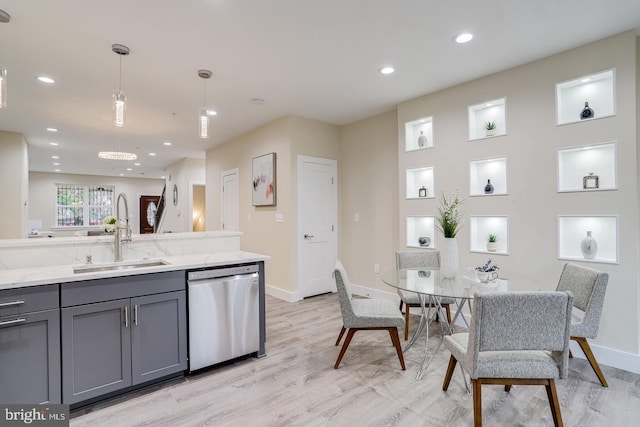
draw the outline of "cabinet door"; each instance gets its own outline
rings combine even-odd
[[[129,298],[114,301],[70,307],[62,309],[62,355],[63,387],[63,403],[71,404],[102,395],[131,385],[131,351]]]
[[[177,291],[168,293],[132,298],[131,305],[133,313],[132,336],[132,361],[133,385],[138,384],[178,372],[186,370],[187,364],[186,346],[187,341],[186,324],[186,304],[185,291]]]
[[[60,330],[59,309],[23,314],[16,316],[7,316],[0,318],[0,401],[4,404],[44,404],[48,403],[57,404],[61,403],[60,382]]]

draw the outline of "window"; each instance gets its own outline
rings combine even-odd
[[[100,225],[106,216],[113,215],[114,197],[115,190],[113,186],[87,186],[71,184],[56,184],[57,189],[56,212],[57,219],[56,223],[58,227],[71,227],[94,226]]]

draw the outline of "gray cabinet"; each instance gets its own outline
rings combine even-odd
[[[4,404],[24,404],[61,403],[60,342],[58,284],[24,289],[0,291],[0,401]]]
[[[186,306],[184,272],[158,273],[62,284],[61,299],[63,307],[61,312],[62,332],[63,403],[72,404],[95,398],[127,388],[184,371],[187,366],[186,343]]]

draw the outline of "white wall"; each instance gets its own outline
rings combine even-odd
[[[436,215],[437,200],[405,200],[405,169],[421,165],[434,166],[436,193],[459,191],[464,199],[465,225],[457,236],[461,267],[481,265],[490,256],[498,263],[504,276],[523,277],[537,283],[544,289],[554,290],[565,261],[558,259],[557,215],[619,215],[618,239],[619,264],[589,263],[583,264],[609,273],[609,283],[598,337],[594,343],[622,354],[639,355],[639,244],[637,104],[636,93],[636,36],[632,31],[607,39],[403,103],[398,106],[399,200],[400,225],[398,247],[403,248],[405,244],[404,222],[407,215]],[[618,189],[614,191],[557,193],[557,148],[617,141],[618,151],[617,161]],[[556,127],[555,106],[555,84],[615,67],[617,112],[615,116]],[[469,251],[469,215],[507,215],[509,219],[509,255],[504,256],[473,253]],[[469,160],[496,156],[506,156],[508,160],[508,196],[469,197]],[[467,106],[506,96],[507,136],[468,142]],[[435,149],[405,153],[404,123],[425,116],[433,116]],[[436,246],[443,237],[436,233]]]
[[[189,198],[191,182],[205,182],[205,159],[197,159],[187,158],[176,162],[167,167],[166,184],[166,201],[163,220],[160,225],[159,232],[183,232],[192,231],[192,218],[190,214],[190,202]],[[177,205],[173,204],[173,186],[176,185],[178,192]]]
[[[27,232],[28,190],[28,160],[27,143],[21,134],[12,132],[0,131],[0,186],[3,196],[3,207],[0,216],[0,238],[16,238],[25,237]]]
[[[122,192],[126,195],[129,211],[130,224],[133,233],[139,233],[139,196],[144,195],[160,195],[164,184],[163,180],[155,179],[108,177],[102,176],[29,172],[29,220],[37,220],[42,221],[42,230],[50,230],[56,227],[56,184],[106,185],[115,186],[115,196]],[[57,230],[55,235],[72,235],[73,232]],[[125,215],[124,205],[121,203],[121,216]]]

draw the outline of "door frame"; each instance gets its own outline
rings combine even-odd
[[[225,195],[223,189],[224,181],[224,177],[228,175],[236,175],[238,183],[238,192],[237,196],[238,206],[238,230],[235,231],[240,231],[240,181],[239,168],[234,168],[228,170],[222,171],[220,175],[220,213],[220,229],[224,230],[223,226],[225,218]]]
[[[206,217],[206,181],[189,180],[188,187],[188,201],[189,213],[188,211],[189,228],[188,226],[189,231],[193,232],[193,187],[197,185],[205,187],[205,219]]]
[[[302,222],[300,219],[300,212],[302,212],[302,201],[301,194],[303,190],[301,183],[302,165],[306,162],[313,162],[335,167],[335,216],[336,220],[335,229],[335,249],[336,258],[338,258],[339,240],[339,219],[338,168],[338,161],[334,159],[330,159],[310,156],[297,155],[297,183],[296,198],[297,212],[296,216],[297,220],[297,227],[296,225],[297,235],[296,241],[297,247],[297,261],[295,264],[297,269],[298,287],[294,294],[294,301],[299,301],[303,299],[304,292],[303,285],[303,276],[302,271],[299,267],[302,261],[302,257],[304,237],[303,236],[304,232]]]

